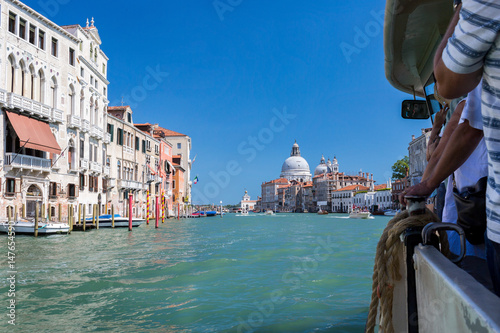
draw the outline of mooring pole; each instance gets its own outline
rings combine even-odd
[[[84,204],[82,205],[83,209],[82,215],[83,223],[83,231],[86,231],[86,205]]]
[[[148,189],[147,194],[147,205],[146,218],[146,222],[148,226],[149,224],[149,218],[150,202],[150,194]]]
[[[112,223],[112,228],[115,228],[115,223],[114,210],[114,206],[112,203],[111,207]]]
[[[133,198],[132,193],[129,193],[129,231],[132,231],[132,204]]]
[[[34,232],[34,237],[38,237],[38,227],[39,211],[39,207],[37,202],[36,205],[35,219]]]

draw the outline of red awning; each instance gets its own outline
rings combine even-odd
[[[5,111],[16,133],[20,140],[20,145],[24,147],[56,154],[61,154],[61,149],[56,140],[52,132],[48,123],[7,111]]]

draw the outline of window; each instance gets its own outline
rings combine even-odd
[[[105,86],[104,88],[103,86],[103,95],[106,96],[107,91]]]
[[[136,137],[135,140],[135,147],[137,151],[140,149],[140,141],[138,137]]]
[[[83,79],[84,77],[84,69],[82,66],[80,69],[80,75]]]
[[[15,179],[13,178],[7,178],[6,181],[6,187],[5,194],[8,195],[14,195],[15,191]]]
[[[51,48],[51,52],[52,56],[57,57],[58,55],[58,40],[54,38],[52,38]]]
[[[117,161],[117,179],[120,179],[121,177],[121,162],[119,161]]]
[[[129,123],[132,123],[131,113],[127,113],[127,119]]]
[[[98,81],[96,78],[95,83],[95,88],[98,89]]]
[[[106,72],[106,64],[102,64],[102,72],[105,76]]]
[[[110,142],[113,142],[114,136],[114,125],[110,124],[107,124],[107,131],[110,135]]]
[[[146,151],[146,141],[144,140],[142,140],[142,152],[145,153]]]
[[[181,149],[181,143],[177,143],[177,149]]]
[[[172,183],[172,188],[175,189],[176,187],[176,182],[174,179]]]
[[[49,198],[57,198],[57,183],[53,182],[50,182],[49,187]]]
[[[107,191],[107,179],[104,179],[103,177],[102,184],[103,184],[102,187],[102,193],[106,193]]]
[[[68,197],[71,198],[75,198],[76,196],[76,188],[75,184],[68,184]]]
[[[43,50],[45,50],[45,32],[41,30],[39,30],[38,39],[38,47]]]
[[[80,159],[84,159],[84,154],[85,142],[82,138],[80,141]]]
[[[71,47],[69,50],[69,64],[73,66],[75,66],[75,49],[74,51]]]
[[[19,37],[25,39],[26,39],[26,24],[27,24],[26,20],[22,19],[20,19],[19,24]]]
[[[81,42],[80,41],[79,46],[80,51],[83,51],[83,43]]]
[[[36,27],[30,24],[29,37],[29,42],[34,45],[35,45],[36,31]]]
[[[80,173],[79,178],[79,183],[80,189],[82,189],[83,190],[85,186],[85,175],[82,173]]]
[[[14,35],[16,32],[16,14],[9,12],[9,32],[13,33]]]
[[[94,78],[92,75],[90,78],[90,83],[93,87],[94,83]]]
[[[117,130],[117,144],[122,145],[123,145],[123,130],[119,128]]]
[[[92,161],[93,159],[93,148],[92,144],[89,144],[89,161]]]

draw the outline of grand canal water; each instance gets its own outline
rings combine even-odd
[[[376,244],[389,218],[383,216],[368,220],[353,220],[344,215],[289,214],[241,216],[230,214],[222,218],[218,217],[167,221],[156,230],[153,225],[144,225],[129,232],[125,229],[105,229],[87,232],[75,232],[71,235],[34,238],[26,236],[16,236],[17,290],[16,294],[17,314],[15,329],[7,324],[7,285],[6,237],[1,236],[0,283],[1,318],[0,331],[39,332],[85,332],[89,331],[128,332],[158,331],[163,332],[359,332],[363,331],[371,294],[371,278]]]

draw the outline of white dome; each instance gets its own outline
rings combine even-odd
[[[315,169],[314,174],[315,176],[327,173],[331,173],[332,171],[331,167],[331,163],[329,160],[330,165],[328,165],[326,164],[324,156],[322,156],[320,163]]]
[[[300,152],[298,144],[297,145],[296,141],[292,147],[292,151],[291,156],[286,159],[282,166],[281,173],[280,177],[288,179],[289,181],[294,180],[302,182],[310,181],[311,177],[310,168],[307,162],[304,158],[300,156]]]

